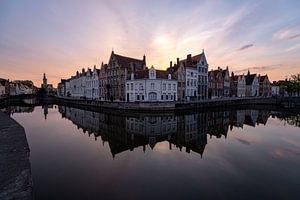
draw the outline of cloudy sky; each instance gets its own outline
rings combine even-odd
[[[0,77],[14,79],[31,79],[39,86],[44,71],[48,76],[49,82],[56,84],[62,78],[67,78],[83,67],[99,66],[102,62],[107,63],[112,49],[119,54],[139,58],[146,54],[147,58],[147,65],[153,65],[161,69],[166,69],[171,59],[175,61],[177,57],[185,58],[187,54],[200,54],[204,48],[211,69],[228,65],[231,71],[244,74],[248,70],[263,74],[268,73],[271,80],[282,79],[300,72],[300,0],[264,0],[259,1],[225,0],[94,0],[0,0]]]

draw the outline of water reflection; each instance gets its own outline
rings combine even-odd
[[[260,110],[253,110],[247,109],[243,110],[223,111],[217,111],[179,115],[175,115],[174,113],[158,115],[143,114],[139,114],[128,116],[123,114],[102,113],[64,106],[58,106],[58,110],[62,117],[71,121],[76,125],[78,129],[82,129],[84,133],[88,133],[89,136],[94,136],[96,141],[99,136],[103,142],[108,142],[113,157],[124,151],[133,150],[138,147],[142,146],[145,152],[148,148],[153,149],[158,142],[165,141],[169,142],[169,149],[176,148],[180,149],[181,152],[184,147],[187,154],[191,151],[198,153],[202,158],[207,142],[207,136],[219,138],[223,137],[227,138],[228,131],[233,129],[234,127],[243,129],[244,125],[254,127],[261,124],[265,126],[270,116],[279,118],[292,125],[299,126],[299,115],[285,115],[280,112],[275,112]],[[44,106],[45,120],[49,106]]]
[[[103,142],[108,142],[113,158],[118,154],[128,150],[132,151],[136,148],[142,146],[145,152],[148,148],[153,149],[157,143],[164,141],[169,142],[169,149],[178,148],[181,152],[185,147],[185,152],[189,153],[192,151],[197,153],[203,155],[207,142],[207,136],[219,138],[227,138],[228,131],[234,128],[239,128],[243,129],[244,125],[254,127],[261,125],[265,125],[270,117],[279,119],[291,125],[300,127],[300,115],[283,112],[279,112],[264,110],[255,110],[249,109],[225,111],[213,111],[207,112],[176,115],[173,113],[156,115],[152,114],[137,114],[129,116],[122,114],[116,114],[104,112],[97,112],[64,106],[58,106],[58,110],[62,117],[69,120],[85,133],[95,138],[96,141],[99,136]],[[34,111],[34,107],[22,107],[14,106],[1,110],[12,115],[15,113],[28,113]],[[54,105],[43,105],[42,107],[45,120],[47,121],[48,109],[53,109]]]

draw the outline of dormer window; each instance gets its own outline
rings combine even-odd
[[[150,73],[150,77],[153,78],[155,77],[154,71],[151,71]]]

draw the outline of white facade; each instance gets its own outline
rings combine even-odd
[[[257,76],[255,75],[251,84],[246,85],[246,96],[250,96],[254,97],[255,96],[259,96],[259,82]]]
[[[246,91],[246,82],[245,77],[246,76],[242,75],[238,77],[237,88],[237,97],[245,97]]]
[[[10,86],[10,95],[13,96],[18,95],[29,94],[33,94],[33,89],[28,86],[23,84],[19,82],[13,82],[15,83],[11,83]]]
[[[99,99],[99,70],[96,69],[96,66],[94,66],[93,70],[88,69],[87,73],[86,74],[86,90],[85,92],[86,98],[91,99]]]
[[[77,72],[76,76],[74,76],[69,80],[70,86],[70,96],[73,97],[77,98],[81,98],[87,96],[85,95],[86,79],[86,74],[84,70],[83,69],[82,73]]]
[[[155,69],[156,68],[152,67],[144,73],[148,76],[142,77],[134,78],[134,74],[131,75],[131,79],[126,81],[126,101],[132,102],[141,101],[177,101],[177,80],[172,79],[171,74],[168,74],[167,77],[162,77],[161,74],[157,74]],[[163,73],[166,75],[166,72]]]
[[[197,62],[198,76],[198,93],[199,99],[203,99],[204,100],[208,98],[208,64],[203,50],[202,55],[198,63]]]
[[[273,85],[272,87],[271,85],[272,92],[272,96],[279,96],[280,92],[279,93],[280,89],[280,86]]]
[[[186,100],[197,99],[198,95],[198,73],[196,68],[188,67],[187,66],[185,73],[185,83],[186,81],[185,94]]]

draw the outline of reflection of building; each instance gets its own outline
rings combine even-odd
[[[44,111],[44,117],[46,121],[47,117],[47,116],[49,112],[48,111],[49,108],[53,108],[53,105],[42,105],[43,113]]]
[[[113,157],[122,152],[129,150],[131,151],[138,147],[142,146],[144,151],[147,149],[153,149],[157,143],[164,141],[168,141],[170,150],[175,147],[181,150],[184,148],[187,153],[194,152],[202,155],[207,144],[207,134],[216,138],[227,137],[229,128],[237,127],[241,127],[245,124],[252,126],[259,124],[266,124],[267,120],[270,115],[270,112],[251,110],[225,111],[220,111],[197,113],[177,115],[173,113],[158,115],[160,114],[151,115],[143,114],[131,116],[117,115],[109,113],[101,113],[63,106],[59,106],[59,111],[62,115],[62,117],[71,120],[77,127],[82,129],[84,133],[88,133],[89,136],[94,136],[96,141],[100,137],[103,143],[108,142]],[[48,107],[44,107],[44,112],[48,114]]]
[[[247,125],[255,127],[258,117],[258,110],[246,110],[245,113],[245,122],[243,122]]]

